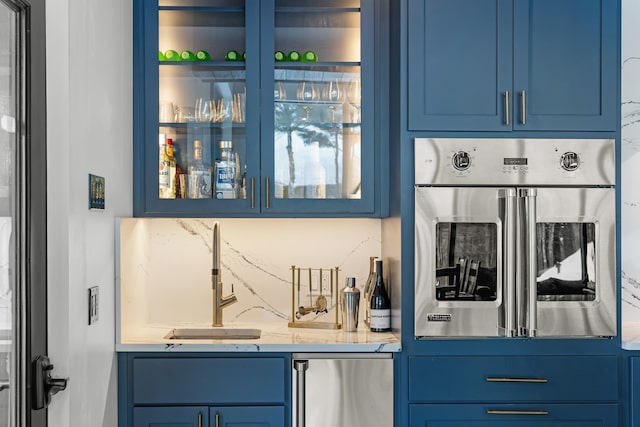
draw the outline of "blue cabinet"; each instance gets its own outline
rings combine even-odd
[[[384,45],[375,45],[381,5],[387,1],[335,0],[297,2],[286,0],[209,0],[185,3],[180,1],[134,0],[134,216],[155,216],[378,216],[383,213],[381,150],[386,138],[379,130],[385,125],[375,118],[387,107],[376,87],[376,62]],[[205,51],[210,55],[201,60],[185,60],[171,56],[171,50],[179,53]],[[159,165],[169,162],[166,154],[169,138],[176,163],[175,169],[159,173]],[[293,60],[292,52],[316,54],[313,60]],[[239,60],[229,60],[228,52],[238,53]],[[284,53],[284,60],[275,58],[274,52]]]
[[[486,426],[499,427],[549,427],[619,427],[619,409],[617,404],[550,404],[521,405],[503,404],[432,404],[410,405],[409,427],[482,427]]]
[[[473,131],[544,131],[615,131],[619,125],[617,112],[618,64],[618,2],[594,0],[568,0],[560,2],[552,0],[408,0],[408,130]]]
[[[168,356],[154,353],[120,353],[118,362],[119,378],[119,427],[201,427],[205,426],[264,427],[281,427],[286,425],[290,377],[290,356],[269,354],[265,356],[246,355],[184,354]]]
[[[203,427],[207,426],[214,427],[281,427],[285,425],[284,407],[275,407],[245,406],[241,407],[142,407],[134,408],[134,426],[139,427]]]

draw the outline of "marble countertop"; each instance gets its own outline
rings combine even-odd
[[[127,333],[116,345],[116,352],[307,352],[401,352],[401,343],[398,333],[372,333],[361,324],[357,332],[347,332],[340,330],[301,328],[289,328],[286,323],[272,323],[228,323],[224,328],[256,328],[261,330],[261,337],[257,339],[167,339],[163,337],[173,328],[206,328],[207,325],[186,324],[176,325],[149,325]]]

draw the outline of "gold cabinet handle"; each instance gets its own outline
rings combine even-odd
[[[545,410],[495,410],[489,409],[485,412],[488,414],[495,415],[547,415],[550,413]]]
[[[255,186],[255,181],[254,177],[251,177],[250,182],[250,208],[253,209],[255,208],[255,189],[254,184]]]
[[[544,378],[519,378],[499,377],[485,377],[486,382],[507,382],[512,383],[510,382],[519,383],[548,383],[548,379]]]
[[[202,427],[202,413],[199,412],[198,414],[198,418],[197,423],[198,427]]]
[[[265,204],[266,209],[269,209],[270,207],[270,181],[269,177],[266,177],[265,180],[265,193],[266,197]]]
[[[220,414],[217,412],[216,411],[215,418],[215,427],[220,427]]]
[[[526,94],[525,90],[520,91],[521,99],[521,121],[523,125],[526,125]]]
[[[505,119],[505,125],[509,125],[510,123],[510,98],[509,91],[506,91],[503,93],[504,97]]]

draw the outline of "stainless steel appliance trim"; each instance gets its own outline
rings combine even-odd
[[[307,360],[293,360],[293,366],[296,371],[296,427],[305,427],[306,412],[305,414],[306,406],[306,372],[309,364]]]
[[[382,353],[378,352],[376,353],[292,353],[292,359],[361,359],[393,359],[393,353]]]

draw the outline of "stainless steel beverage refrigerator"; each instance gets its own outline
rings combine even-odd
[[[433,337],[607,337],[616,335],[616,221],[614,140],[599,139],[419,139],[415,141],[415,332],[416,338]]]

